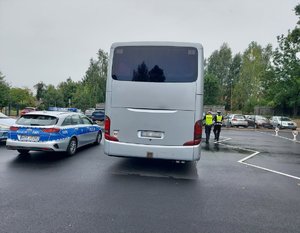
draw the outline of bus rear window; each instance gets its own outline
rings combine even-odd
[[[198,74],[198,52],[196,48],[190,47],[159,46],[158,46],[124,46],[115,48],[114,52],[112,68],[112,78],[115,80],[126,81],[149,82],[192,82],[196,81]]]

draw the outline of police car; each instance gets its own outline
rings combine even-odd
[[[81,113],[71,112],[36,111],[25,114],[20,117],[15,124],[10,127],[6,144],[6,148],[12,150],[17,150],[22,155],[27,154],[31,151],[64,151],[71,155],[75,154],[78,148],[90,144],[94,144],[99,145],[102,139],[102,132],[100,126],[94,123],[87,117]]]

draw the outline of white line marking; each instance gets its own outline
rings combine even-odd
[[[276,137],[288,140],[296,143],[300,143],[300,141],[291,139],[291,138],[284,137],[279,135],[277,137],[276,135],[264,132],[260,132],[260,133],[275,137]]]
[[[215,143],[218,143],[226,141],[231,140],[231,138],[225,138],[225,139],[217,141],[213,142]]]
[[[263,167],[247,163],[239,161],[238,162],[243,164],[249,166],[264,170],[270,172],[280,175],[295,179],[300,180],[300,177],[295,176],[280,172],[273,170]]]
[[[276,171],[274,170],[259,166],[244,162],[254,157],[255,156],[260,153],[259,151],[255,151],[253,150],[240,147],[228,145],[220,142],[222,142],[227,141],[232,139],[230,138],[225,138],[225,139],[218,142],[214,142],[234,149],[246,150],[245,151],[253,152],[253,153],[246,157],[236,162],[243,164],[247,166],[249,166],[266,171],[274,173],[280,175],[295,179],[300,180],[300,177],[295,176],[291,175],[281,172]],[[274,136],[276,135],[271,135]]]
[[[255,152],[252,154],[238,161],[240,163],[245,163],[243,162],[255,156],[261,152],[255,151],[257,152]]]

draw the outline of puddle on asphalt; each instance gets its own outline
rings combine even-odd
[[[217,152],[228,153],[237,152],[241,154],[249,154],[249,152],[247,148],[244,149],[236,147],[229,145],[227,146],[223,144],[213,143],[209,143],[207,144],[202,144],[202,150],[204,151]],[[248,149],[251,150],[253,149]]]

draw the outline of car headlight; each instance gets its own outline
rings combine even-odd
[[[9,130],[10,127],[6,125],[1,125],[0,123],[0,130]]]

